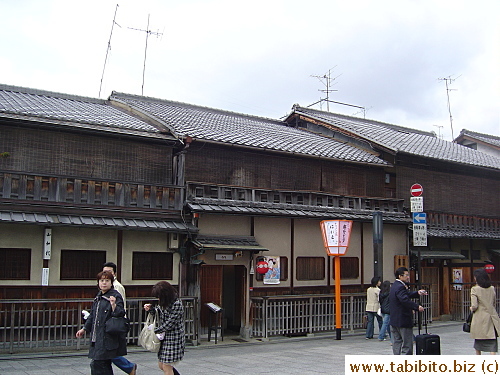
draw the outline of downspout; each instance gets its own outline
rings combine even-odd
[[[360,290],[363,290],[364,288],[364,223],[362,222],[360,222],[361,226],[360,232],[360,236],[361,256],[361,269],[360,286]]]
[[[290,267],[290,293],[294,295],[294,280],[295,276],[294,267],[295,261],[294,240],[294,220],[292,217],[290,220],[290,233],[291,247],[290,249],[291,253],[290,260],[291,258]]]

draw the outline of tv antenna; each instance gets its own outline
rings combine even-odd
[[[331,77],[331,71],[337,66],[334,66],[334,67],[328,70],[328,72],[320,76],[316,75],[311,75],[311,77],[319,78],[317,79],[327,88],[323,90],[317,90],[324,93],[326,93],[326,99],[321,98],[321,99],[313,104],[312,105],[319,103],[322,103],[324,100],[327,104],[327,111],[329,111],[329,101],[330,103],[329,96],[330,92],[337,91],[339,90],[335,90],[331,89],[332,83],[334,81],[338,78],[341,74],[336,77],[332,78]]]
[[[117,3],[116,6],[113,20],[109,39],[106,51],[105,59],[102,73],[100,82],[99,93],[98,97],[100,98],[100,96],[104,75],[105,69],[108,57],[108,54],[111,49],[111,39],[113,32],[114,26],[115,24],[120,27],[122,27],[116,23],[116,16],[119,5]]]
[[[311,76],[319,79],[321,83],[325,85],[326,89],[322,90],[318,90],[318,91],[326,93],[326,98],[321,98],[317,101],[307,106],[308,108],[320,103],[327,102],[327,111],[330,112],[329,103],[333,103],[357,108],[362,109],[356,113],[363,112],[363,119],[366,115],[366,108],[364,107],[358,106],[331,100],[329,98],[329,93],[335,91],[339,91],[331,89],[332,83],[336,79],[341,76],[341,74],[333,78],[331,76],[331,72],[336,66],[328,70],[328,72],[320,76],[315,75],[311,75]]]
[[[147,55],[148,39],[150,35],[155,35],[153,36],[159,37],[163,35],[163,33],[151,31],[149,28],[149,24],[150,14],[148,14],[148,20],[146,29],[141,29],[129,27],[127,28],[129,29],[137,31],[141,31],[146,33],[146,37],[144,55],[143,71],[142,78],[141,95],[143,95],[144,86],[145,72]]]
[[[449,76],[444,78],[440,78],[437,80],[445,81],[446,86],[447,98],[448,109],[449,113],[450,123],[451,129],[452,141],[454,140],[453,125],[453,120],[451,110],[450,100],[449,96],[449,92],[456,89],[450,89],[449,87],[454,81],[460,77],[460,76],[457,77],[453,79]]]
[[[438,128],[438,138],[441,138],[442,140],[441,129],[442,128],[444,127],[441,125],[433,125],[433,126]]]

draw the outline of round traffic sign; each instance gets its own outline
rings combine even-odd
[[[495,270],[495,266],[492,264],[486,264],[484,267],[485,271],[490,274],[494,272]]]
[[[418,184],[413,184],[410,190],[411,196],[417,197],[422,195],[423,193],[423,189],[422,185]]]

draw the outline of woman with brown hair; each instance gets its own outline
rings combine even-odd
[[[156,323],[156,327],[154,331],[162,342],[158,352],[159,368],[163,371],[164,375],[175,375],[180,373],[174,367],[184,357],[185,342],[184,319],[184,311],[183,306],[174,287],[169,283],[165,281],[161,281],[153,286],[152,292],[152,296],[159,299],[158,305],[153,307],[151,304],[145,304],[143,308],[151,313],[158,313],[159,320]]]
[[[371,286],[367,290],[367,300],[365,310],[368,318],[365,339],[372,339],[374,334],[374,322],[375,318],[377,319],[379,331],[381,330],[383,322],[382,317],[377,314],[379,307],[380,309],[379,296],[380,291],[379,287],[381,283],[380,277],[376,276],[371,279]]]
[[[500,319],[496,310],[495,305],[496,297],[494,288],[491,284],[490,278],[484,269],[478,269],[473,272],[476,285],[471,288],[471,305],[470,309],[473,313],[470,331],[470,336],[474,339],[474,348],[477,355],[481,355],[482,351],[490,352],[493,356],[498,350],[497,336],[500,331]]]

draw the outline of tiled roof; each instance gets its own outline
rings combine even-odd
[[[187,204],[190,210],[194,212],[201,212],[213,214],[240,214],[260,216],[281,216],[299,218],[334,219],[361,220],[372,221],[374,211],[363,209],[337,208],[304,205],[261,202],[226,200],[207,198],[191,198]],[[383,221],[389,223],[408,223],[412,220],[405,213],[397,212],[383,212]]]
[[[113,217],[103,217],[60,214],[36,213],[28,212],[0,211],[0,223],[5,222],[56,226],[92,227],[95,228],[130,229],[137,230],[158,231],[190,233],[196,233],[199,229],[191,224],[182,222],[153,219]]]
[[[0,117],[20,119],[50,123],[72,127],[106,131],[110,132],[159,138],[171,137],[166,135],[167,131],[160,127],[156,127],[113,106],[107,101],[98,99],[76,96],[13,86],[0,85]]]
[[[459,253],[453,252],[454,251],[436,250],[422,250],[421,249],[420,254],[421,259],[466,259],[466,257]],[[418,250],[411,250],[411,254],[415,256],[419,256],[419,254]]]
[[[460,134],[457,138],[458,139],[462,137],[468,137],[485,143],[490,144],[496,147],[500,147],[500,137],[495,136],[491,135],[474,132],[466,129],[463,129]]]
[[[460,229],[438,228],[434,228],[430,226],[427,229],[427,236],[430,237],[455,238],[461,238],[484,239],[500,239],[500,231],[491,231],[468,229]]]
[[[189,136],[195,139],[237,145],[265,150],[276,151],[362,163],[387,165],[387,163],[373,154],[362,149],[306,131],[289,127],[286,123],[278,120],[253,116],[171,101],[113,92],[109,100],[127,105],[146,114],[151,115],[165,123],[167,127],[171,128],[181,137]]]
[[[436,137],[434,133],[426,132],[380,122],[321,111],[309,108],[294,106],[292,114],[303,115],[328,125],[332,129],[338,129],[376,144],[390,150],[429,158],[475,166],[500,169],[500,158],[477,151],[452,142],[446,141]]]
[[[256,240],[254,236],[212,236],[198,235],[195,240],[192,240],[192,242],[196,247],[204,249],[225,250],[238,250],[261,251],[268,251],[268,249],[260,245]]]

